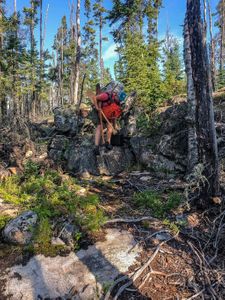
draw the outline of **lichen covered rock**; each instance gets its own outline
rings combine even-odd
[[[10,243],[22,245],[28,244],[31,240],[32,239],[34,230],[36,226],[38,217],[36,213],[32,211],[26,211],[20,215],[16,218],[11,220],[6,226],[3,231],[3,235],[5,240]]]

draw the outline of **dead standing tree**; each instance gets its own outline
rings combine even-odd
[[[219,168],[217,142],[215,128],[213,107],[211,74],[209,64],[206,41],[204,38],[204,24],[201,15],[201,9],[200,0],[187,0],[187,8],[184,33],[185,39],[185,61],[188,84],[188,96],[189,114],[188,118],[189,128],[189,141],[188,139],[189,153],[188,159],[189,167],[189,173],[193,172],[194,168],[197,164],[203,166],[203,170],[202,175],[205,179],[205,184],[201,184],[200,196],[203,202],[208,202],[213,196],[218,196],[220,191],[219,182]]]

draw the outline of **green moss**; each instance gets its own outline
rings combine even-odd
[[[10,219],[11,219],[9,216],[5,215],[0,215],[0,230],[2,230]]]

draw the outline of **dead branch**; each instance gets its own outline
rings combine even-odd
[[[120,287],[118,291],[114,297],[113,300],[117,300],[118,298],[123,292],[125,290],[135,282],[141,275],[150,265],[153,260],[154,260],[163,244],[164,244],[171,240],[175,238],[179,233],[172,237],[165,241],[164,241],[158,245],[154,253],[153,254],[143,266],[130,276],[128,282],[127,281],[124,285]],[[107,294],[104,300],[108,300],[111,293],[114,288],[118,283],[119,282],[115,282],[108,293]],[[159,272],[155,271],[152,271],[152,274],[157,273],[159,273]],[[161,272],[160,272],[160,274],[161,276],[162,274],[166,276],[167,275]]]
[[[135,219],[126,219],[120,218],[109,220],[104,223],[105,225],[107,224],[122,223],[138,223],[144,221],[152,221],[154,222],[159,221],[155,218],[146,216],[144,217],[143,217]]]

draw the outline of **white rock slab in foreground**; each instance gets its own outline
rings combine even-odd
[[[46,257],[39,255],[32,258],[26,266],[19,265],[11,268],[5,278],[6,279],[5,296],[12,295],[9,299],[14,300],[22,299],[25,300],[32,300],[48,298],[53,299],[60,297],[63,299],[70,297],[70,299],[80,299],[84,300],[95,299],[99,299],[103,287],[109,285],[117,275],[127,271],[129,267],[135,263],[137,257],[142,248],[135,247],[133,251],[132,249],[135,244],[133,237],[129,232],[116,229],[107,229],[106,241],[97,243],[86,250],[81,250],[75,254],[73,253],[66,257],[58,256],[54,258]]]

